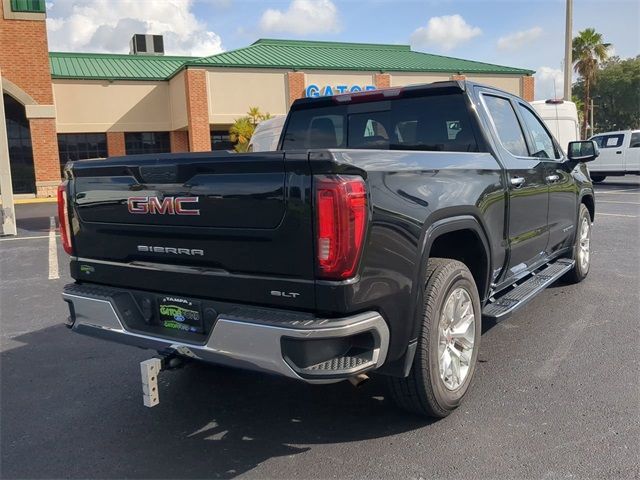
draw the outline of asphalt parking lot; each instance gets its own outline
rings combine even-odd
[[[18,205],[19,237],[0,239],[1,478],[227,478],[241,476],[248,478],[639,478],[640,474],[640,207],[640,177],[608,180],[597,187],[597,211],[592,243],[593,261],[590,274],[581,285],[553,285],[518,314],[486,331],[483,337],[476,379],[462,407],[446,419],[432,422],[407,415],[391,404],[384,381],[376,379],[357,390],[346,382],[328,386],[311,386],[280,378],[194,364],[161,375],[160,405],[150,410],[142,405],[138,363],[154,353],[76,335],[62,326],[68,312],[59,292],[70,281],[60,240],[50,233],[50,217],[55,215],[55,204]],[[50,250],[56,250],[59,265],[52,265]]]

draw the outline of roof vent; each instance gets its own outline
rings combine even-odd
[[[164,55],[163,35],[134,34],[130,42],[130,55]]]

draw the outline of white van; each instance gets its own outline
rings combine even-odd
[[[575,103],[562,100],[542,100],[530,102],[534,109],[543,120],[562,148],[566,151],[569,142],[580,140],[580,129],[577,109]]]
[[[253,152],[273,151],[277,150],[279,139],[287,116],[280,116],[261,121],[257,126],[251,138],[248,151]]]
[[[619,176],[629,174],[640,175],[640,130],[626,130],[624,131],[619,131],[600,133],[589,138],[596,142],[600,150],[600,154],[593,162],[589,163],[589,169],[593,182],[601,182],[608,176]]]

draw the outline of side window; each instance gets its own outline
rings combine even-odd
[[[623,134],[616,134],[614,135],[606,135],[601,137],[601,144],[597,145],[601,148],[617,148],[621,146],[623,142],[624,136]]]
[[[640,148],[640,132],[635,132],[631,134],[630,144],[630,148]]]
[[[516,156],[529,156],[529,154],[523,133],[513,108],[510,101],[504,98],[491,95],[483,95],[484,100],[490,115],[495,125],[499,139],[505,148],[511,153]]]
[[[555,147],[552,138],[538,119],[527,107],[520,105],[519,108],[524,121],[525,125],[529,132],[533,143],[533,150],[532,157],[551,159],[559,159],[560,156]]]
[[[599,148],[602,148],[603,144],[603,137],[601,136],[595,136],[597,137],[592,137],[591,140],[595,142]]]

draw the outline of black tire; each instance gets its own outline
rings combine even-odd
[[[596,174],[590,174],[591,179],[593,183],[599,183],[603,182],[606,178],[606,175]]]
[[[579,210],[578,221],[576,226],[576,230],[572,256],[571,258],[575,261],[573,268],[563,276],[562,280],[566,283],[578,283],[585,279],[589,272],[591,256],[590,251],[587,257],[586,265],[581,261],[581,257],[584,253],[581,250],[581,230],[585,221],[588,226],[588,237],[589,243],[588,247],[590,247],[591,230],[592,224],[590,214],[585,204],[581,204]]]
[[[389,377],[389,381],[391,394],[398,406],[410,412],[425,416],[440,418],[447,416],[458,406],[469,387],[476,367],[481,331],[481,307],[476,285],[472,275],[466,265],[456,260],[437,258],[430,258],[428,262],[424,281],[423,306],[419,313],[422,326],[412,367],[408,377],[404,378]],[[451,293],[461,287],[469,294],[475,319],[473,347],[466,376],[458,388],[452,390],[448,388],[440,374],[438,358],[439,325],[443,308]]]

